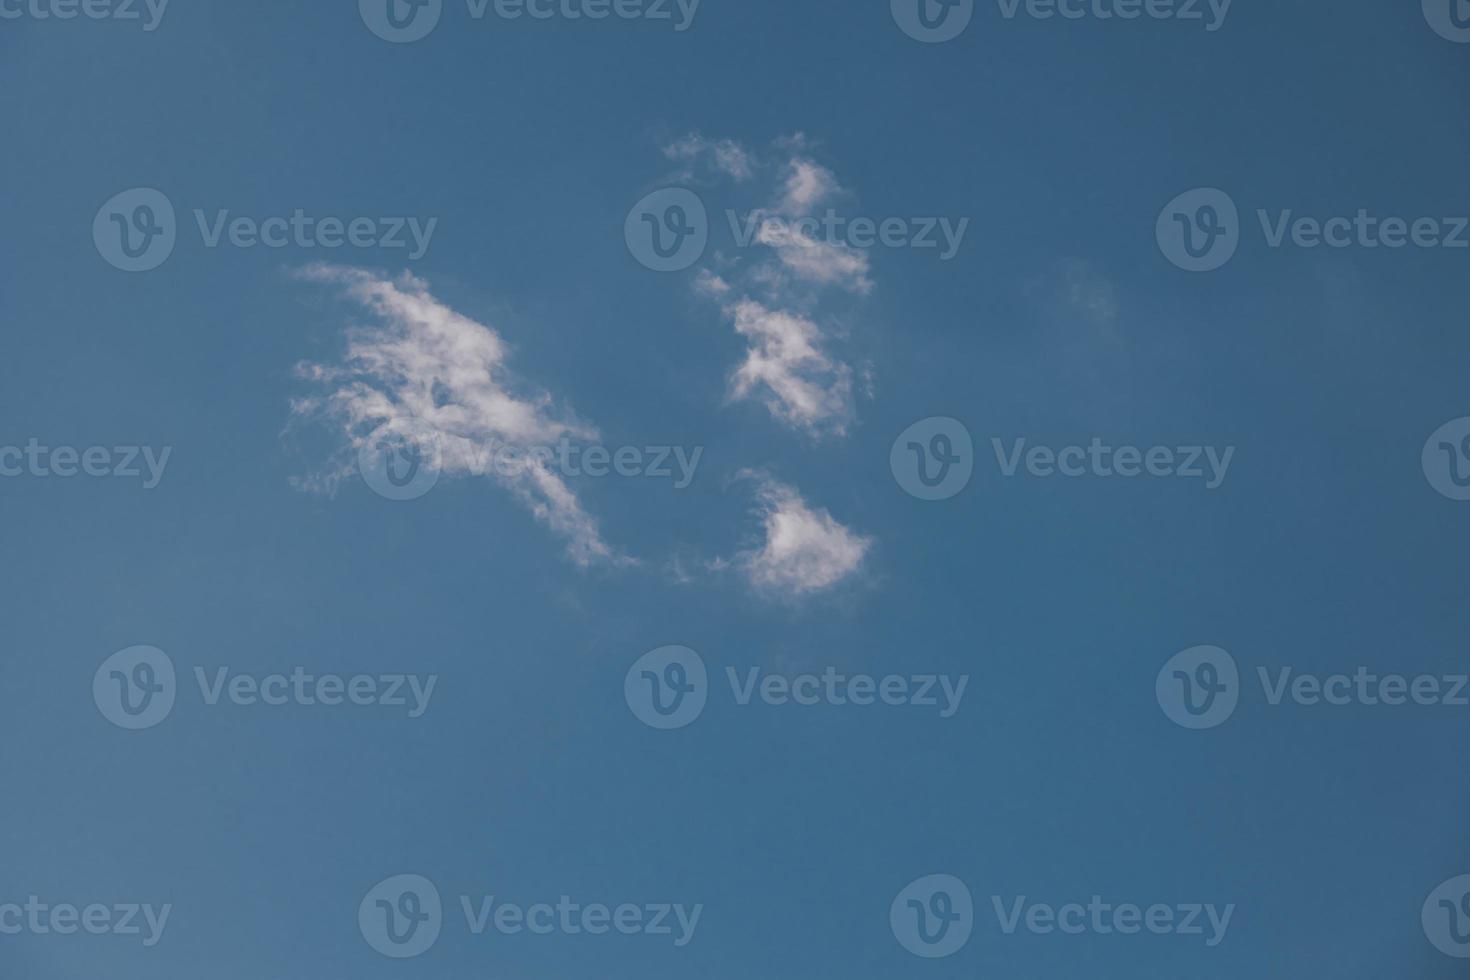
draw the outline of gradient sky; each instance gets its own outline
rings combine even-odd
[[[1470,871],[1461,747],[1469,708],[1268,706],[1255,668],[1448,674],[1466,671],[1460,564],[1470,506],[1435,494],[1419,464],[1429,433],[1468,414],[1465,251],[1268,248],[1253,214],[1467,216],[1469,50],[1430,31],[1418,4],[1235,3],[1219,31],[1180,21],[1010,20],[986,2],[955,41],[922,45],[899,30],[886,4],[703,0],[688,31],[661,22],[472,19],[453,1],[422,42],[390,45],[367,30],[354,3],[258,4],[174,0],[155,31],[124,21],[1,20],[0,445],[172,446],[164,479],[0,477],[6,695],[0,715],[0,901],[172,903],[165,939],[152,949],[119,936],[0,936],[0,974],[30,978],[804,978],[1456,976],[1457,965],[1426,942],[1419,908],[1436,885]],[[703,447],[695,482],[568,477],[576,509],[558,511],[548,490],[447,473],[421,500],[383,500],[351,469],[356,429],[301,402],[340,389],[349,327],[379,346],[430,321],[503,351],[509,393],[540,433],[592,427],[603,445]],[[785,208],[809,166],[843,215],[970,219],[959,255],[880,246],[856,270],[795,273],[774,248],[736,248],[722,211]],[[460,894],[509,900],[704,904],[696,939],[684,948],[646,936],[469,936],[457,909]],[[1236,904],[1228,938],[1002,935],[989,912],[991,895],[1059,904],[1097,895],[1114,902]],[[1001,477],[990,439],[1066,446],[1099,437],[1116,445],[1237,447],[1227,481],[1211,492],[1194,480]],[[736,705],[724,668],[852,673],[969,675],[962,708],[947,720],[918,707]],[[309,672],[438,674],[430,710],[205,705],[192,671]],[[213,214],[437,218],[429,250],[204,247],[193,209]],[[694,188],[715,217],[705,258],[684,272],[653,273],[629,255],[623,225],[635,201],[671,183]],[[407,872],[432,878],[449,906],[442,939],[415,960],[380,957],[358,931],[357,904],[382,879]],[[913,879],[942,872],[966,881],[980,913],[969,945],[946,959],[915,959],[889,931],[889,903]],[[1239,662],[1247,692],[1227,725],[1195,733],[1172,724],[1155,699],[1155,677],[1170,656],[1208,643]],[[1161,207],[1197,186],[1227,190],[1247,226],[1236,258],[1208,275],[1175,269],[1154,241]],[[678,732],[645,727],[623,701],[624,676],[639,656],[670,644],[697,650],[713,678],[704,716]],[[157,270],[129,275],[102,261],[90,230],[104,201],[135,186],[161,190],[180,213],[177,248]],[[960,420],[975,439],[975,478],[959,496],[933,503],[906,495],[890,471],[890,447],[907,426],[936,415]],[[99,664],[139,643],[166,651],[183,679],[172,716],[144,732],[109,725],[90,695]],[[816,328],[820,354],[794,369],[824,400],[807,413],[737,378],[754,342],[734,329],[731,298],[757,298],[756,334],[788,354],[794,316]],[[426,303],[407,327],[350,296],[351,282],[400,285]],[[493,402],[502,389],[445,384],[436,406]]]

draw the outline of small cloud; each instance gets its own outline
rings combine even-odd
[[[329,493],[352,472],[357,452],[380,427],[415,418],[439,434],[442,476],[491,476],[567,543],[568,554],[581,566],[595,563],[632,564],[603,541],[596,520],[585,511],[575,493],[547,462],[534,459],[508,473],[488,463],[502,449],[527,451],[569,439],[597,439],[597,429],[554,407],[551,395],[526,386],[508,368],[509,347],[495,330],[449,308],[431,295],[427,283],[409,274],[391,281],[359,269],[317,263],[297,273],[301,280],[335,286],[376,318],[376,324],[349,328],[345,352],[335,364],[300,364],[297,376],[325,390],[290,402],[293,418],[326,421],[339,430],[343,443],[322,470],[300,483],[308,489]]]
[[[708,270],[700,270],[696,277],[694,284],[695,291],[702,295],[715,298],[721,298],[729,294],[733,288],[723,277]]]
[[[740,476],[756,482],[756,511],[763,523],[764,539],[760,546],[740,553],[733,561],[756,591],[777,596],[800,597],[830,590],[859,573],[874,541],[856,533],[835,520],[826,509],[811,507],[795,489],[757,471],[743,471]]]
[[[854,416],[851,368],[824,353],[822,332],[813,321],[796,313],[770,309],[752,299],[743,299],[724,308],[738,333],[750,344],[744,361],[731,376],[731,400],[758,398],[775,418],[810,435],[844,435]]]
[[[1047,275],[1032,280],[1027,287],[1027,292],[1037,299],[1052,315],[1062,318],[1080,318],[1096,327],[1111,328],[1119,313],[1119,305],[1116,288],[1110,279],[1095,270],[1089,262],[1075,258],[1061,260]]]
[[[825,286],[840,286],[865,296],[872,291],[873,283],[869,276],[869,259],[867,253],[839,241],[825,241],[802,232],[799,227],[783,222],[762,223],[756,240],[773,249],[784,267],[799,279]]]
[[[718,173],[740,182],[751,179],[756,173],[756,161],[754,155],[734,140],[709,140],[697,132],[693,132],[664,147],[663,152],[668,159],[691,164],[707,161]]]
[[[841,189],[833,172],[808,158],[798,156],[792,158],[787,165],[782,198],[778,206],[782,214],[799,217],[810,215],[816,205],[834,195]]]
[[[729,400],[758,399],[779,422],[811,436],[845,435],[855,420],[852,368],[834,353],[838,338],[828,335],[815,319],[826,289],[839,289],[863,297],[873,290],[869,254],[838,239],[832,222],[813,216],[812,209],[843,190],[833,172],[813,159],[811,142],[801,133],[775,141],[771,154],[784,163],[765,174],[777,180],[763,191],[774,202],[749,212],[746,222],[750,237],[740,243],[755,246],[748,261],[715,259],[716,269],[703,269],[692,284],[696,294],[716,302],[749,346],[744,361],[732,372]],[[683,162],[709,160],[726,175],[744,179],[757,173],[753,155],[729,141],[712,142],[695,132],[663,148],[666,157]]]

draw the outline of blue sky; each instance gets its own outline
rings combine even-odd
[[[1458,554],[1470,513],[1424,456],[1458,444],[1466,402],[1465,252],[1452,247],[1273,247],[1261,219],[1432,218],[1447,238],[1470,208],[1464,104],[1470,47],[1435,33],[1433,4],[1287,5],[1235,0],[1225,20],[1042,18],[980,2],[963,34],[936,44],[906,35],[887,4],[702,0],[690,20],[475,17],[453,0],[421,41],[393,44],[370,32],[355,4],[169,3],[159,21],[44,19],[8,0],[0,23],[1,239],[0,469],[6,632],[0,928],[9,902],[171,906],[163,936],[0,933],[5,975],[149,977],[814,977],[1455,976],[1430,927],[1440,886],[1468,872],[1458,705],[1273,703],[1258,674],[1455,676],[1466,671]],[[472,933],[459,903],[700,905],[693,936]],[[1003,931],[993,905],[1089,903],[1234,907],[1225,937]],[[953,714],[919,704],[739,703],[750,669],[765,675],[969,678]],[[195,219],[291,217],[418,221],[426,248],[208,245]],[[974,899],[973,935],[950,956],[915,958],[890,924],[890,907],[911,882],[938,873],[963,881]],[[220,677],[290,675],[437,681],[427,705],[266,703],[210,691]],[[357,917],[379,883],[405,873],[433,881],[445,906],[439,941],[412,959],[379,955]],[[562,442],[701,453],[691,479],[586,474],[544,461],[480,476],[485,454]],[[1175,654],[1208,644],[1234,658],[1239,706],[1218,728],[1177,725],[1155,682]],[[672,186],[693,192],[707,214],[708,245],[678,272],[646,269],[625,237],[642,200]],[[108,657],[143,644],[163,652],[176,672],[173,708],[156,726],[128,731],[107,717]],[[646,653],[692,650],[706,669],[702,712],[684,728],[656,729],[634,707]],[[358,466],[407,414],[429,421],[437,483],[416,500],[387,500]],[[173,252],[151,271],[122,272],[99,251],[92,230],[137,217],[133,188],[156,189],[175,211]],[[1237,210],[1234,257],[1207,273],[1179,269],[1155,229],[1200,218],[1198,188],[1222,191]],[[1167,467],[1234,447],[1222,479],[1137,475],[1044,475],[1092,443],[1169,451]],[[826,214],[964,230],[956,251],[791,237],[795,221]],[[968,484],[927,501],[896,462],[963,432]],[[40,476],[19,461],[30,443],[98,454],[99,476]]]

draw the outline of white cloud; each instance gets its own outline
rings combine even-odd
[[[602,539],[597,524],[559,474],[534,458],[509,473],[485,464],[503,446],[522,451],[568,439],[597,439],[597,431],[568,412],[556,412],[549,394],[528,390],[507,367],[508,349],[498,332],[445,306],[430,294],[427,283],[406,273],[393,282],[359,269],[317,264],[299,273],[304,280],[337,286],[376,317],[378,324],[349,328],[345,353],[338,364],[301,364],[297,374],[328,389],[325,393],[292,401],[293,416],[320,419],[340,427],[346,445],[326,471],[304,482],[311,489],[330,490],[352,471],[357,452],[382,424],[415,417],[441,434],[442,474],[449,476],[490,475],[567,542],[568,553],[577,564],[630,563]]]
[[[731,399],[758,397],[776,419],[813,435],[844,435],[855,414],[852,397],[852,371],[847,365],[832,359],[822,349],[823,333],[813,321],[794,312],[770,309],[747,297],[724,307],[736,330],[750,343],[745,359],[731,377]]]
[[[757,511],[763,523],[764,540],[760,547],[743,552],[734,561],[757,591],[779,596],[800,597],[831,589],[860,572],[873,540],[855,533],[837,521],[824,509],[811,507],[795,489],[762,473],[746,471],[740,475],[757,482]]]
[[[761,224],[756,237],[759,242],[773,249],[784,268],[799,279],[822,286],[841,286],[861,295],[868,295],[874,286],[869,276],[869,259],[867,253],[839,241],[824,240],[804,231],[799,225],[782,221]]]
[[[844,436],[856,417],[851,368],[834,351],[838,341],[819,324],[816,313],[824,289],[835,288],[864,297],[873,290],[868,254],[828,234],[834,226],[813,214],[813,209],[843,191],[834,173],[811,158],[809,141],[801,134],[776,141],[775,152],[781,161],[766,172],[775,176],[771,203],[743,218],[760,258],[744,265],[732,261],[721,267],[721,274],[703,269],[694,281],[695,292],[718,303],[728,320],[749,343],[744,361],[731,375],[730,400],[758,399],[778,421],[811,436]],[[685,160],[712,153],[718,145],[694,133],[663,150],[669,158]],[[754,158],[742,150],[742,175],[754,172]]]
[[[700,270],[695,279],[695,291],[704,295],[717,298],[726,296],[731,292],[732,288],[724,278],[708,270]]]
[[[781,221],[762,224],[758,240],[774,249],[784,268],[799,279],[822,286],[841,286],[861,295],[869,294],[873,286],[869,273],[869,253],[829,237],[824,238],[811,230],[819,226],[810,222],[803,228],[801,219],[813,219],[815,208],[841,192],[842,188],[833,172],[800,153],[806,145],[805,137],[799,136],[784,141],[798,150],[784,165],[785,176],[780,198],[773,207]]]
[[[833,172],[808,158],[797,156],[790,159],[787,164],[782,198],[778,206],[781,213],[790,216],[803,216],[811,214],[814,207],[837,193],[841,189]]]
[[[737,181],[749,180],[755,175],[757,163],[754,155],[734,140],[708,140],[697,132],[693,132],[664,147],[663,152],[668,159],[689,163],[706,160],[720,173]]]

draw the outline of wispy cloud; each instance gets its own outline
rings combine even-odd
[[[873,289],[867,253],[817,233],[825,225],[812,212],[843,192],[835,173],[812,158],[809,140],[799,135],[778,140],[767,159],[731,142],[715,143],[695,135],[664,148],[665,155],[678,160],[714,152],[713,147],[729,144],[728,153],[741,161],[740,174],[764,173],[768,182],[768,203],[743,218],[751,243],[762,257],[751,263],[724,262],[721,275],[705,269],[695,281],[696,291],[718,303],[729,324],[749,342],[745,358],[730,376],[729,400],[757,400],[782,424],[811,437],[844,436],[856,418],[852,369],[835,351],[839,337],[823,324],[818,311],[824,289],[837,289],[864,297]]]
[[[824,240],[804,231],[798,218],[763,224],[757,234],[758,241],[774,250],[785,271],[798,280],[820,286],[838,286],[860,295],[866,295],[872,291],[874,285],[869,275],[870,265],[867,253],[840,242]]]
[[[799,216],[811,214],[816,205],[827,200],[840,190],[840,186],[833,172],[808,158],[797,155],[786,161],[783,195],[778,205],[782,214]]]
[[[1057,263],[1044,275],[1031,280],[1027,286],[1027,292],[1049,312],[1059,318],[1075,319],[1109,331],[1120,313],[1116,287],[1108,277],[1097,271],[1087,260],[1068,258]]]
[[[745,297],[724,307],[737,332],[750,343],[746,356],[731,378],[731,399],[758,398],[775,418],[812,436],[845,434],[854,417],[851,368],[831,358],[822,350],[823,334],[815,322],[795,312],[769,309],[756,301]]]
[[[807,142],[803,136],[781,141],[793,151],[779,165],[781,180],[779,197],[771,206],[755,215],[764,221],[758,234],[759,241],[773,249],[785,272],[795,279],[819,287],[835,286],[860,295],[867,295],[873,289],[868,253],[838,240],[821,237],[816,230],[822,226],[816,209],[844,192],[833,171],[805,155]]]
[[[324,389],[323,393],[292,400],[294,418],[323,420],[339,428],[345,445],[323,469],[302,483],[309,489],[329,491],[352,472],[356,453],[379,427],[408,418],[418,419],[441,435],[442,473],[448,476],[487,475],[485,460],[503,446],[526,450],[566,439],[597,439],[596,429],[555,406],[550,395],[527,386],[507,368],[509,349],[497,331],[449,308],[431,294],[427,283],[406,273],[395,281],[358,269],[317,263],[298,273],[302,280],[335,286],[375,317],[376,324],[348,328],[346,349],[337,363],[298,365],[298,376]],[[631,563],[603,541],[598,525],[560,475],[533,458],[510,474],[493,469],[487,473],[565,541],[570,556],[578,565]]]
[[[773,596],[802,597],[830,590],[860,573],[873,541],[836,521],[827,510],[810,506],[795,489],[762,472],[746,470],[739,475],[756,483],[756,512],[762,523],[764,540],[759,546],[742,552],[726,564],[739,568],[756,591]]]
[[[692,165],[703,162],[712,167],[717,173],[738,181],[749,180],[756,174],[757,162],[753,154],[735,140],[709,140],[697,132],[692,132],[665,146],[662,151],[668,159]],[[682,176],[686,179],[693,179],[693,170],[686,170]]]

